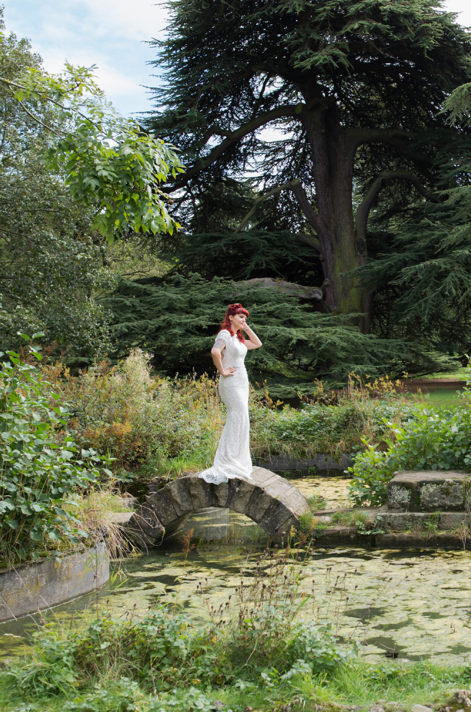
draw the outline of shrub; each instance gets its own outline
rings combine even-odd
[[[222,414],[218,401],[215,382],[207,377],[179,379],[152,378],[148,364],[149,356],[137,348],[123,361],[111,369],[107,362],[100,362],[78,378],[73,378],[62,364],[45,367],[49,377],[55,380],[73,409],[74,417],[71,425],[74,436],[84,447],[91,447],[103,453],[110,452],[114,459],[113,471],[127,470],[135,471],[147,465],[154,469],[167,459],[196,456],[204,463],[211,460],[221,430]]]
[[[356,505],[367,504],[374,506],[385,504],[387,497],[387,484],[397,470],[449,470],[453,469],[468,471],[471,465],[471,409],[465,406],[448,410],[442,409],[438,412],[423,406],[417,408],[413,418],[401,427],[394,428],[395,441],[390,443],[386,452],[378,452],[375,445],[368,445],[367,450],[357,455],[353,467],[348,469],[353,475],[353,482],[350,488],[350,496]]]
[[[263,454],[288,454],[295,457],[308,457],[314,454],[322,454],[334,457],[364,449],[366,440],[374,440],[380,448],[387,447],[387,443],[394,435],[394,429],[396,425],[413,417],[414,405],[406,401],[403,395],[388,389],[379,389],[380,399],[372,396],[371,390],[350,380],[349,388],[338,396],[336,405],[325,405],[319,402],[305,403],[301,409],[286,407],[280,412],[272,411],[269,417],[265,417],[261,427],[256,429],[252,439],[254,452],[259,456]]]
[[[169,379],[153,376],[148,363],[150,356],[137,348],[123,361],[111,368],[108,362],[101,362],[79,377],[71,377],[69,370],[61,364],[44,366],[44,373],[69,403],[74,416],[69,426],[74,438],[84,449],[92,448],[103,454],[109,452],[114,459],[113,470],[116,477],[128,483],[136,479],[145,480],[158,475],[178,476],[184,472],[202,470],[212,463],[225,418],[225,408],[218,395],[217,381],[206,376]],[[273,453],[306,458],[316,453],[336,457],[365,448],[364,440],[368,438],[383,448],[394,435],[394,426],[412,417],[413,407],[401,393],[397,394],[388,380],[368,388],[351,380],[349,388],[335,396],[336,405],[325,405],[320,402],[305,403],[299,411],[286,405],[281,411],[263,390],[250,389],[249,408],[251,427],[251,447],[254,458],[265,458]]]
[[[86,536],[79,528],[80,522],[65,509],[74,502],[73,496],[77,489],[87,487],[101,475],[98,467],[103,461],[92,451],[80,450],[66,432],[67,412],[35,366],[22,362],[18,354],[9,351],[9,360],[3,362],[0,374],[0,453],[1,460],[0,481],[0,551],[3,559],[12,564],[37,555],[40,550],[55,548],[64,543],[78,543],[80,535]],[[39,348],[31,347],[31,354],[40,360]],[[60,445],[57,436],[61,432]]]

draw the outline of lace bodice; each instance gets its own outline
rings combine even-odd
[[[244,362],[247,352],[247,348],[235,335],[231,336],[229,330],[223,330],[216,336],[216,344],[220,339],[224,340],[226,346],[222,353],[223,367],[226,369],[232,366],[235,370],[234,376],[225,377],[221,376],[220,379],[226,381],[229,377],[232,382],[232,386],[248,383],[248,377]]]

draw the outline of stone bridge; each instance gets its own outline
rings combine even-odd
[[[212,507],[228,508],[236,512],[244,514],[255,522],[274,540],[279,540],[294,527],[298,529],[300,516],[310,511],[307,500],[295,486],[285,479],[264,468],[254,467],[252,473],[253,481],[248,481],[238,478],[231,479],[228,483],[217,485],[207,483],[196,474],[178,478],[148,497],[145,503],[138,508],[129,521],[128,525],[139,545],[144,548],[159,545],[166,534],[172,533],[188,514]]]

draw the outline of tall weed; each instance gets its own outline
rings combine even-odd
[[[111,369],[107,362],[101,362],[79,377],[72,377],[62,364],[46,367],[50,379],[54,378],[61,383],[64,396],[73,407],[74,416],[71,426],[74,437],[86,447],[92,447],[101,452],[109,451],[114,459],[114,473],[121,470],[136,471],[147,465],[154,471],[164,460],[180,458],[184,460],[195,456],[201,462],[206,462],[219,438],[222,419],[215,382],[208,378],[165,379],[151,376],[148,364],[149,356],[136,348],[126,360]]]
[[[94,684],[101,689],[117,684],[124,678],[139,684],[141,690],[161,695],[193,686],[218,687],[234,684],[261,684],[270,688],[303,673],[334,669],[351,654],[351,648],[338,642],[334,621],[318,621],[314,615],[302,620],[299,610],[314,597],[301,591],[302,563],[297,553],[289,549],[276,555],[265,554],[260,560],[254,577],[248,582],[242,580],[235,597],[216,610],[209,605],[207,623],[196,619],[174,605],[158,605],[143,618],[137,619],[132,615],[117,620],[106,613],[80,629],[59,635],[54,629],[38,632],[32,655],[10,663],[1,676],[8,684],[11,694],[33,699],[55,695],[71,695]],[[197,594],[205,601],[205,587],[200,585]]]
[[[255,454],[262,457],[268,454],[279,454],[294,457],[310,457],[318,453],[338,458],[345,453],[350,453],[365,449],[365,441],[374,442],[379,449],[384,449],[389,441],[394,438],[395,429],[398,425],[411,419],[415,410],[415,403],[400,391],[396,392],[397,385],[386,379],[366,385],[357,379],[351,377],[347,388],[329,398],[325,398],[321,388],[315,400],[311,402],[305,402],[299,410],[286,406],[281,411],[271,408],[260,421],[259,428],[257,420],[252,437],[252,447]]]

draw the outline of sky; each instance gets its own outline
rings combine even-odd
[[[153,69],[147,63],[155,57],[156,52],[145,43],[152,38],[163,36],[167,18],[167,14],[162,0],[83,0],[3,0],[7,31],[31,40],[33,49],[42,56],[46,70],[53,73],[61,70],[66,60],[75,65],[98,66],[96,74],[98,84],[120,112],[126,115],[150,110],[152,106],[146,86],[155,86],[159,80],[152,77]],[[446,0],[444,6],[447,10],[459,13],[459,20],[463,25],[471,27],[471,0]]]

